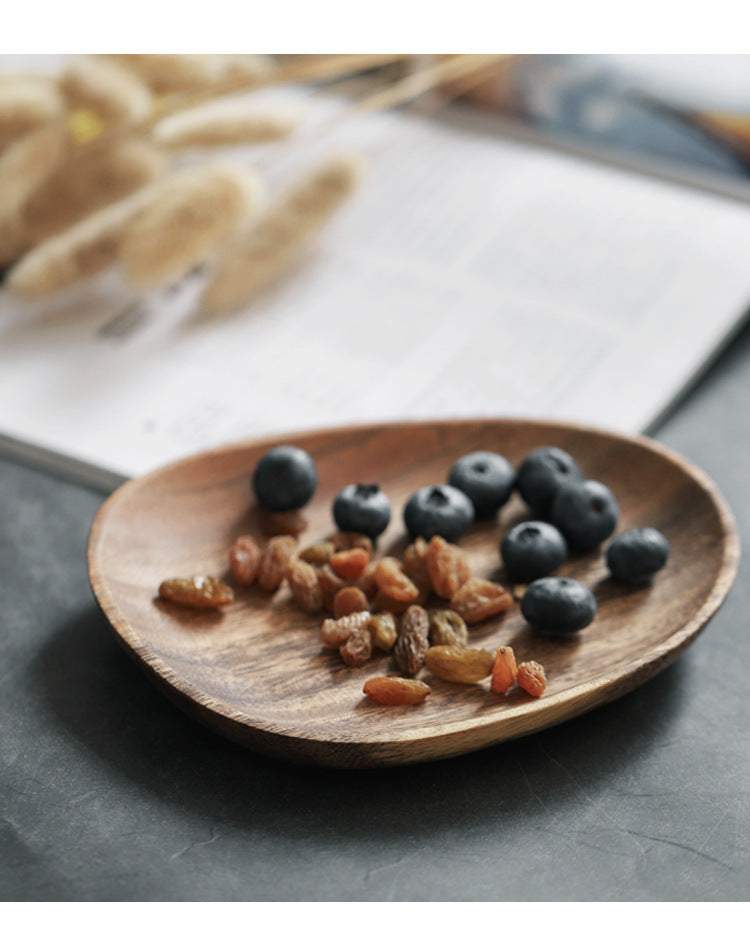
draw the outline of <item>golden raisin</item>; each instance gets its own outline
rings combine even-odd
[[[198,575],[190,577],[176,578],[162,581],[159,587],[159,595],[162,599],[177,604],[197,609],[217,608],[234,602],[234,594],[231,588],[221,581],[211,576]]]
[[[456,646],[435,646],[428,649],[424,656],[424,661],[427,667],[437,676],[445,680],[457,683],[477,683],[492,673],[494,658],[491,652],[481,649],[472,649]]]
[[[373,646],[374,647],[386,652],[390,651],[393,647],[397,638],[397,627],[394,615],[388,612],[377,613],[371,616],[368,626],[371,634]]]
[[[453,596],[450,603],[451,609],[455,611],[469,624],[475,623],[497,614],[508,610],[513,604],[513,598],[504,587],[491,581],[478,578],[471,578],[460,587]]]
[[[401,615],[413,604],[424,605],[428,597],[428,593],[420,591],[416,598],[412,601],[400,601],[389,596],[377,590],[372,600],[372,606],[374,611],[382,611],[391,612],[396,615]]]
[[[319,570],[318,577],[324,600],[324,609],[329,612],[333,611],[334,602],[336,594],[346,586],[346,582],[334,573],[328,564],[324,564]]]
[[[325,647],[336,649],[341,647],[355,630],[367,624],[371,616],[368,610],[344,616],[338,619],[325,619],[322,624],[321,633],[321,640]]]
[[[396,677],[381,677],[368,680],[364,685],[363,692],[374,701],[386,705],[413,705],[423,702],[430,692],[430,687],[421,681]]]
[[[356,581],[363,573],[370,560],[370,555],[368,551],[360,547],[335,552],[330,556],[328,564],[337,576],[349,582]]]
[[[339,618],[358,611],[368,610],[369,606],[368,600],[362,590],[353,586],[346,586],[338,591],[335,596],[333,602],[333,610],[334,618]]]
[[[534,661],[529,661],[518,664],[517,679],[518,686],[527,692],[532,696],[539,697],[543,694],[546,688],[546,675],[543,666]]]
[[[371,560],[356,581],[356,586],[361,589],[368,598],[370,598],[377,592],[377,585],[375,577],[377,562]]]
[[[286,577],[297,547],[297,540],[294,536],[283,535],[272,537],[268,542],[262,556],[257,578],[258,583],[265,591],[275,591]]]
[[[371,556],[373,549],[373,544],[371,539],[366,535],[354,532],[338,531],[331,536],[330,540],[334,545],[336,551],[342,551],[354,548],[360,548],[365,549]]]
[[[327,562],[335,550],[334,544],[326,541],[314,544],[303,549],[299,554],[299,558],[315,566],[322,566]]]
[[[436,535],[431,538],[428,544],[425,557],[432,587],[436,595],[450,600],[457,591],[471,576],[471,572],[464,551],[456,545],[448,542],[443,538]]]
[[[262,551],[255,539],[251,535],[237,537],[230,550],[230,567],[234,581],[241,586],[249,586],[255,581],[261,561]]]
[[[430,609],[429,614],[429,638],[431,645],[436,646],[444,645],[449,646],[465,646],[468,642],[468,629],[462,617],[450,609]]]
[[[399,633],[394,649],[394,656],[399,669],[405,674],[416,674],[423,664],[425,654],[429,646],[428,636],[429,622],[428,615],[425,609],[418,605],[410,605],[402,617]]]
[[[323,593],[319,582],[317,570],[310,564],[300,559],[294,559],[290,564],[287,576],[293,599],[298,606],[307,612],[314,613],[321,611],[323,607]]]
[[[339,650],[343,661],[349,666],[356,667],[362,666],[370,658],[372,651],[372,643],[371,636],[367,622],[357,626]]]
[[[378,561],[375,573],[375,578],[378,589],[386,596],[397,601],[413,603],[419,595],[420,590],[404,572],[398,559],[391,557],[384,557]]]
[[[492,669],[491,690],[496,693],[505,694],[509,688],[515,684],[516,680],[517,667],[514,653],[511,647],[500,647],[497,651]]]
[[[406,548],[402,556],[402,562],[403,570],[420,590],[432,590],[432,584],[426,559],[427,543],[422,537],[418,538]]]

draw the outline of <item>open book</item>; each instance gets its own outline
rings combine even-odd
[[[502,135],[496,122],[463,105],[437,120],[400,114],[372,114],[349,121],[320,146],[324,149],[342,146],[364,153],[366,170],[360,189],[289,276],[242,311],[208,321],[195,315],[203,274],[195,273],[170,289],[139,301],[112,274],[56,299],[32,305],[0,293],[0,430],[3,450],[106,488],[191,452],[256,435],[359,421],[508,415],[574,420],[628,432],[644,432],[669,407],[740,323],[750,302],[750,205]]]

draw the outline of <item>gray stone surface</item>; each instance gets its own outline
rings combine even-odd
[[[0,895],[3,900],[228,900],[745,901],[750,886],[747,725],[750,659],[748,570],[744,563],[730,598],[706,631],[672,667],[630,695],[550,731],[461,758],[402,769],[361,773],[320,771],[271,761],[223,741],[180,714],[151,686],[117,644],[97,610],[87,579],[85,552],[88,529],[103,496],[6,460],[0,460]],[[717,482],[734,509],[746,548],[750,543],[750,497],[747,490],[750,435],[750,328],[655,435],[702,467]]]

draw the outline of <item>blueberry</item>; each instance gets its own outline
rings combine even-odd
[[[521,496],[528,506],[539,516],[545,518],[549,517],[554,498],[558,490],[563,484],[582,481],[584,476],[576,461],[567,453],[558,447],[546,446],[535,450],[524,458],[517,472],[516,485]]]
[[[648,527],[628,530],[616,537],[607,549],[606,558],[607,565],[614,579],[634,585],[644,585],[649,583],[655,574],[666,564],[669,554],[669,544],[663,534],[656,529]]]
[[[512,492],[515,480],[515,471],[506,458],[499,454],[486,451],[476,451],[462,457],[455,462],[449,473],[448,483],[464,492],[472,501],[477,519],[487,519],[494,515],[508,500]]]
[[[514,582],[529,582],[554,572],[564,561],[567,555],[567,545],[563,536],[557,528],[543,521],[525,521],[510,529],[503,538],[499,548],[506,571]]]
[[[309,454],[300,448],[292,446],[284,445],[272,449],[260,459],[253,474],[252,483],[258,502],[262,508],[273,511],[282,511],[302,508],[311,498],[317,486],[317,473],[315,465]]]
[[[553,503],[551,517],[553,522],[567,539],[570,545],[581,551],[590,551],[614,533],[619,514],[618,505],[612,492],[601,481],[587,480],[582,482],[565,484],[559,490]]]
[[[421,537],[428,540],[436,534],[451,542],[459,538],[471,525],[474,519],[474,510],[470,499],[461,491],[449,485],[435,485],[421,488],[411,496],[404,507],[403,518],[407,530],[412,537]]]
[[[336,497],[333,504],[333,516],[339,530],[364,534],[374,539],[384,532],[390,522],[391,514],[391,504],[385,493],[375,484],[352,484],[343,488]]]
[[[529,585],[521,601],[521,612],[528,623],[534,628],[540,631],[563,635],[571,635],[590,624],[596,615],[597,605],[594,595],[586,586],[574,579],[557,577],[544,577],[536,580]]]

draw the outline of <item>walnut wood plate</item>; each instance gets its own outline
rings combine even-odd
[[[690,644],[721,605],[735,577],[739,556],[737,533],[728,506],[706,476],[681,457],[654,442],[571,425],[506,419],[348,427],[253,441],[201,453],[124,484],[103,505],[93,523],[89,544],[89,570],[94,593],[122,644],[178,705],[223,735],[262,752],[302,762],[349,768],[395,765],[458,755],[552,726],[627,693],[663,669]],[[302,544],[322,539],[332,531],[331,502],[340,488],[350,482],[377,482],[389,494],[395,511],[391,525],[378,544],[378,552],[404,549],[401,507],[417,487],[444,482],[453,460],[470,450],[487,449],[503,453],[515,466],[531,449],[548,444],[560,446],[577,458],[587,476],[609,484],[622,509],[618,531],[647,524],[662,530],[671,544],[671,559],[650,588],[631,589],[609,580],[602,551],[571,558],[560,571],[589,584],[600,602],[595,621],[571,641],[545,638],[527,628],[517,604],[503,617],[472,627],[472,644],[488,649],[511,644],[519,660],[536,659],[547,669],[548,688],[539,700],[515,688],[503,697],[492,693],[487,685],[452,685],[421,674],[434,688],[424,704],[410,707],[382,707],[362,695],[363,684],[371,677],[394,672],[390,656],[378,656],[358,670],[345,666],[337,653],[323,649],[319,641],[320,617],[304,615],[291,601],[285,586],[272,596],[255,588],[238,592],[235,603],[220,613],[200,613],[164,603],[155,596],[161,579],[204,572],[227,577],[227,551],[236,536],[250,532],[260,537],[249,478],[259,457],[275,443],[293,443],[306,449],[317,462],[320,486],[305,512],[309,523]],[[462,541],[475,574],[503,580],[497,544],[507,527],[530,515],[516,495],[493,523],[474,526]]]

